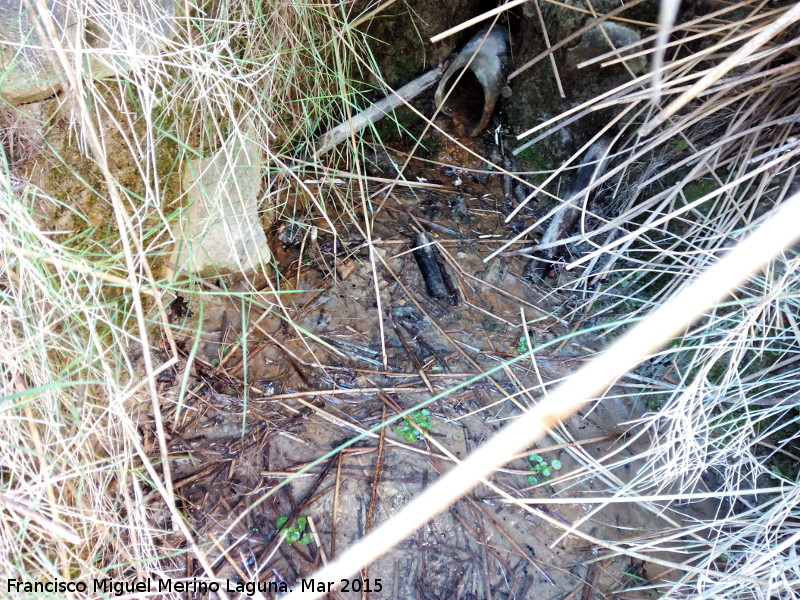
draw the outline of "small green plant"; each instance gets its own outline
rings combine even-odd
[[[528,481],[529,485],[536,485],[540,482],[546,482],[553,473],[561,468],[562,464],[558,459],[554,459],[549,463],[541,456],[537,454],[533,454],[528,457],[530,463],[529,468],[534,474],[528,476]]]
[[[276,521],[276,526],[279,535],[283,536],[284,541],[290,544],[295,543],[306,545],[310,543],[311,539],[310,533],[306,531],[308,523],[307,517],[303,516],[297,518],[296,525],[285,527],[288,520],[288,516],[281,516]]]
[[[524,335],[519,338],[517,346],[512,350],[518,355],[526,354],[529,350],[528,343],[528,338]]]
[[[432,420],[430,411],[427,409],[421,409],[411,414],[409,418],[405,418],[395,429],[396,433],[406,441],[411,443],[419,441],[423,437],[420,431],[412,425],[412,420],[421,430],[430,431],[432,427]]]
[[[670,141],[670,145],[678,151],[682,151],[688,148],[689,144],[685,139],[680,139],[676,140]]]
[[[211,360],[210,363],[213,366],[218,366],[223,358],[229,354],[234,348],[234,346],[227,346],[220,349],[218,353],[219,355],[218,357]]]

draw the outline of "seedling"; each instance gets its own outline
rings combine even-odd
[[[553,473],[561,468],[562,464],[558,459],[554,459],[549,463],[541,456],[537,454],[533,454],[528,457],[530,464],[529,468],[534,474],[528,476],[528,481],[529,485],[536,485],[540,482],[546,482]]]
[[[528,342],[528,338],[524,335],[519,338],[517,346],[513,349],[516,355],[521,355],[526,353],[529,351]]]
[[[229,354],[234,349],[234,345],[230,345],[220,349],[218,353],[219,355],[218,357],[211,360],[210,363],[213,366],[218,366],[223,358]]]
[[[294,543],[298,543],[306,545],[310,543],[311,539],[310,533],[305,530],[308,524],[307,517],[303,516],[297,518],[295,526],[284,527],[288,520],[288,516],[281,516],[276,521],[276,526],[279,535],[283,536],[284,541],[290,544]]]
[[[432,426],[431,414],[428,409],[421,409],[411,414],[409,418],[404,418],[402,422],[395,428],[396,433],[409,443],[413,443],[418,441],[423,437],[421,432],[412,425],[412,420],[421,430],[430,431]]]

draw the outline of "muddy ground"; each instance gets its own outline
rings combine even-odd
[[[377,301],[369,252],[356,228],[342,226],[339,241],[321,233],[314,243],[279,226],[270,240],[281,273],[299,292],[277,298],[266,283],[256,300],[265,308],[206,297],[201,310],[199,297],[188,293],[174,300],[170,318],[185,334],[178,339],[187,354],[196,348],[188,401],[167,413],[176,492],[222,578],[282,583],[295,586],[438,478],[458,458],[464,456],[600,349],[604,342],[585,335],[566,339],[474,383],[464,383],[524,351],[528,340],[539,345],[569,333],[587,317],[572,310],[576,296],[524,277],[525,259],[510,254],[485,263],[483,259],[510,233],[503,219],[516,203],[503,195],[503,177],[445,140],[442,155],[452,166],[413,161],[409,169],[418,185],[389,191],[377,184],[369,190],[380,297]],[[620,591],[656,583],[670,570],[622,557],[609,558],[590,542],[561,533],[570,527],[608,542],[640,539],[685,518],[641,503],[612,505],[596,513],[590,504],[537,505],[537,499],[602,495],[631,479],[638,466],[628,458],[647,447],[648,439],[625,440],[626,423],[647,409],[611,395],[568,421],[495,476],[491,482],[515,498],[531,502],[528,510],[507,503],[493,490],[483,485],[369,567],[373,598],[554,598],[647,597],[647,592]],[[427,232],[456,291],[452,297],[432,298],[413,254],[413,241],[420,228]],[[403,440],[395,424],[366,434],[386,419],[436,396],[424,440]],[[532,452],[563,465],[547,482],[529,485]],[[305,517],[309,525],[295,530],[304,543],[279,541],[277,520]],[[197,564],[182,564],[175,577],[199,573]],[[595,460],[609,466],[604,476],[593,475]],[[517,222],[522,226],[536,217],[535,206]],[[164,383],[165,395],[177,394],[177,381]],[[361,593],[339,591],[330,597],[359,597]],[[297,478],[288,477],[317,460],[317,464]],[[340,453],[333,450],[356,437],[360,439]],[[246,361],[242,353],[242,323],[247,341]],[[202,330],[197,346],[189,331]],[[164,543],[181,545],[178,536]]]

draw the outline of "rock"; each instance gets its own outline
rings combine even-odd
[[[233,134],[212,157],[190,160],[184,164],[182,180],[187,206],[181,213],[178,226],[179,235],[172,261],[175,270],[187,270],[202,276],[253,272],[269,259],[271,255],[258,211],[258,201],[260,197],[262,156],[260,148],[250,134],[241,135]],[[254,131],[243,126],[242,131]]]
[[[48,5],[62,44],[73,63],[81,65],[84,75],[96,79],[126,72],[139,55],[154,54],[173,34],[171,22],[174,13],[174,0],[131,0],[115,5],[119,10],[107,11],[102,3],[88,2],[80,3],[49,0]],[[36,10],[28,10],[26,0],[0,0],[0,98],[12,104],[20,104],[37,101],[52,95],[60,90],[60,81],[48,53],[44,51],[35,26]],[[77,57],[72,49],[76,38],[81,40],[83,56]],[[77,23],[84,23],[83,32],[79,31]]]
[[[614,48],[618,49],[641,40],[641,34],[632,28],[609,21],[602,23],[600,27],[593,27],[582,35],[580,44],[568,50],[567,55],[567,64],[570,68],[574,68],[582,62],[609,52]],[[629,68],[636,74],[643,74],[648,68],[647,58],[643,56],[625,61]],[[613,47],[609,44],[609,40],[613,43]]]

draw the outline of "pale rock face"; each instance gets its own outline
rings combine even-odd
[[[138,56],[156,53],[173,35],[174,0],[94,0],[90,2],[75,0],[48,0],[47,4],[58,34],[58,38],[75,70],[87,77],[98,79],[127,71]],[[25,0],[0,0],[0,98],[15,105],[41,100],[59,91],[61,87],[56,68],[51,62],[52,44],[47,42],[48,53],[43,47],[35,24],[38,14],[35,9],[29,10]]]
[[[260,197],[262,156],[260,146],[247,133],[232,135],[218,151],[208,158],[185,161],[182,177],[185,201],[178,225],[178,237],[172,263],[176,271],[187,271],[204,276],[228,274],[246,274],[256,270],[269,261],[271,255],[258,211],[258,202]]]

